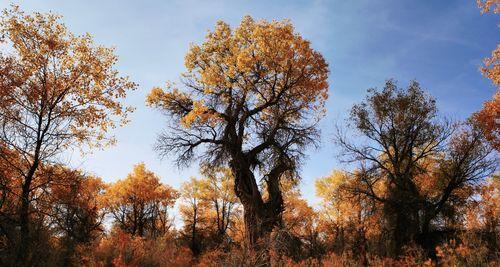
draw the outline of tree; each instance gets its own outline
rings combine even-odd
[[[55,160],[55,156],[66,149],[79,145],[102,146],[114,140],[105,133],[116,126],[116,119],[125,124],[127,116],[131,109],[123,106],[118,100],[125,97],[126,91],[137,87],[125,77],[120,77],[114,66],[117,60],[112,49],[94,45],[91,35],[76,36],[70,33],[61,21],[61,17],[51,13],[45,14],[39,13],[25,14],[15,6],[8,10],[4,10],[0,20],[1,44],[5,52],[0,55],[0,121],[1,126],[0,137],[2,144],[19,155],[20,161],[14,161],[4,154],[0,154],[0,160],[12,165],[16,172],[21,187],[19,212],[20,244],[18,259],[21,266],[29,251],[30,195],[33,190],[33,181],[41,164]]]
[[[288,180],[281,181],[281,186],[284,200],[283,223],[282,228],[278,230],[274,246],[278,251],[279,254],[283,254],[288,256],[295,260],[311,257],[318,258],[324,253],[323,249],[323,245],[320,241],[319,232],[317,227],[318,219],[318,214],[308,203],[302,196],[298,186],[298,180]]]
[[[495,175],[485,183],[478,186],[478,192],[480,199],[471,203],[468,207],[466,220],[464,224],[466,228],[472,235],[471,239],[478,241],[486,240],[486,242],[489,246],[489,251],[494,252],[498,245],[500,234],[500,216],[500,181],[498,175]],[[479,238],[476,233],[480,233]],[[496,258],[493,254],[491,258]]]
[[[191,177],[189,181],[182,184],[180,191],[181,200],[180,211],[184,224],[184,234],[189,240],[189,246],[193,254],[197,257],[202,251],[202,246],[205,228],[206,227],[208,202],[202,198],[202,188],[201,181],[193,177]]]
[[[184,224],[184,236],[188,238],[192,252],[197,256],[206,248],[210,249],[221,246],[227,245],[232,241],[229,234],[234,226],[235,218],[239,214],[238,205],[238,201],[234,193],[234,180],[230,169],[222,167],[218,168],[211,168],[207,166],[202,166],[201,173],[205,176],[200,179],[191,177],[189,181],[182,184],[180,191],[181,200],[180,209]]]
[[[356,175],[356,171],[352,174],[340,171],[334,171],[329,175],[318,179],[315,184],[316,188],[316,194],[321,200],[321,212],[320,223],[330,247],[339,254],[350,250],[366,264],[368,249],[368,241],[380,235],[382,222],[380,214],[380,205],[375,201],[366,195],[353,192],[350,188],[360,188],[364,186],[357,180],[352,177]],[[380,185],[372,189],[379,194],[386,189]]]
[[[390,239],[394,240],[391,250],[392,254],[399,254],[403,246],[415,242],[432,251],[432,245],[429,240],[431,223],[441,216],[446,216],[451,207],[455,207],[460,201],[471,197],[471,192],[463,191],[469,186],[482,180],[494,171],[496,163],[490,156],[491,148],[485,143],[484,136],[472,126],[453,127],[439,119],[434,99],[423,92],[417,82],[411,82],[407,89],[401,89],[390,79],[382,90],[369,89],[367,98],[361,103],[353,106],[349,120],[349,125],[364,138],[361,142],[355,143],[347,139],[341,131],[337,134],[336,139],[346,153],[346,161],[359,164],[358,174],[353,177],[359,181],[350,189],[356,193],[365,195],[383,204],[384,215],[392,234]],[[387,188],[380,193],[375,189],[380,186]],[[434,189],[430,192],[425,190],[430,183]]]
[[[472,119],[478,126],[483,132],[486,138],[496,150],[500,150],[500,114],[500,92],[496,92],[493,97],[489,100],[483,103],[483,108],[479,111],[473,114]]]
[[[200,159],[203,163],[214,166],[229,165],[234,176],[235,192],[243,206],[247,243],[253,248],[259,239],[267,236],[275,226],[279,224],[283,207],[283,200],[279,185],[279,180],[296,172],[307,146],[315,143],[318,133],[316,125],[322,115],[328,89],[328,66],[321,54],[311,48],[310,43],[295,32],[290,22],[277,22],[255,21],[248,15],[234,31],[225,22],[218,22],[214,31],[210,32],[202,45],[192,45],[184,60],[187,70],[184,77],[185,92],[169,85],[166,90],[154,87],[146,99],[148,104],[159,109],[172,118],[169,132],[158,136],[157,150],[162,154],[177,153],[177,164],[188,164],[195,159]],[[258,182],[259,178],[266,183],[268,198],[264,200]]]
[[[0,265],[5,265],[14,264],[17,250],[16,245],[18,245],[18,235],[16,227],[18,226],[17,216],[18,212],[18,202],[21,188],[17,185],[17,179],[18,171],[5,161],[0,160],[0,223],[0,252]],[[8,158],[17,163],[20,159],[18,154],[2,145],[0,141],[0,154]]]
[[[202,169],[202,173],[206,176],[200,180],[201,192],[201,200],[208,202],[209,209],[207,216],[210,223],[211,235],[215,243],[220,243],[228,240],[228,232],[234,224],[235,216],[239,215],[238,199],[234,193],[234,177],[230,169],[226,168],[214,168],[206,167]]]
[[[90,176],[86,176],[79,171],[71,170],[61,166],[55,166],[52,175],[56,175],[62,177],[55,183],[50,183],[48,198],[46,203],[50,220],[49,224],[55,233],[55,235],[60,237],[60,241],[61,259],[60,264],[64,266],[70,266],[74,265],[74,259],[78,246],[88,245],[102,233],[103,229],[102,223],[104,218],[104,213],[102,207],[102,197],[105,185],[100,178]]]
[[[168,210],[173,207],[175,201],[178,197],[178,192],[169,186],[161,184],[159,178],[152,172],[146,169],[144,162],[134,166],[133,171],[124,180],[120,180],[110,185],[104,197],[106,209],[110,212],[114,220],[114,224],[127,233],[138,236],[155,238],[164,235],[169,230],[171,223],[168,214]]]

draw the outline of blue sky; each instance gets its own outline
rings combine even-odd
[[[12,1],[1,0],[0,8],[8,7],[9,3],[19,4],[26,11],[51,11],[61,14],[70,30],[78,34],[90,32],[98,44],[115,47],[120,60],[116,68],[139,84],[139,88],[128,96],[125,102],[137,108],[130,124],[115,131],[118,142],[116,146],[81,157],[76,151],[69,159],[70,165],[100,176],[108,182],[123,178],[132,169],[132,165],[142,161],[162,177],[162,181],[178,188],[181,183],[197,173],[197,166],[187,169],[178,170],[169,158],[160,160],[151,148],[157,135],[165,126],[165,117],[144,105],[145,96],[153,86],[163,85],[166,80],[176,81],[184,70],[183,59],[190,43],[200,43],[209,29],[213,28],[218,19],[236,26],[244,15],[250,15],[257,19],[277,20],[290,19],[300,34],[311,41],[314,48],[322,53],[330,65],[330,97],[327,103],[328,114],[321,123],[322,134],[321,149],[308,151],[309,157],[302,169],[302,193],[312,204],[317,203],[314,193],[314,180],[337,168],[342,168],[335,148],[331,141],[334,123],[344,118],[352,104],[363,99],[366,89],[383,85],[386,78],[396,78],[402,87],[415,78],[435,97],[443,114],[455,119],[463,119],[481,107],[482,102],[493,94],[495,88],[477,71],[483,58],[489,55],[499,41],[497,18],[492,15],[481,15],[474,0],[438,1],[434,0],[406,1],[401,0],[313,1],[259,1],[255,0],[201,1],[122,1],[115,0],[97,1],[38,0]]]

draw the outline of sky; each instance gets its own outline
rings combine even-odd
[[[336,148],[332,141],[334,125],[343,122],[351,106],[363,99],[368,88],[382,87],[386,79],[395,78],[402,87],[414,78],[435,98],[442,114],[456,120],[465,119],[473,112],[479,110],[483,102],[491,97],[495,89],[479,72],[482,59],[490,55],[499,40],[498,18],[489,14],[481,15],[474,0],[424,1],[394,0],[375,1],[371,0],[340,1],[303,0],[299,1],[217,0],[194,1],[188,0],[157,1],[93,0],[82,1],[54,0],[36,0],[12,1],[0,0],[0,10],[14,3],[26,11],[54,12],[62,15],[64,23],[75,34],[91,33],[97,44],[115,47],[120,60],[115,68],[139,85],[137,90],[130,93],[124,102],[136,108],[129,124],[113,131],[118,143],[113,147],[83,155],[78,152],[67,153],[67,163],[71,166],[101,177],[108,183],[125,177],[136,163],[142,162],[161,177],[162,182],[177,188],[191,176],[199,176],[196,163],[191,168],[179,169],[173,164],[173,158],[160,159],[153,149],[156,137],[165,127],[166,119],[157,111],[145,106],[145,97],[153,86],[162,86],[167,81],[177,81],[184,70],[184,58],[190,43],[202,43],[207,32],[221,19],[235,27],[244,15],[250,15],[256,19],[277,20],[290,19],[298,33],[312,42],[312,47],[322,54],[330,65],[328,111],[320,124],[322,134],[320,148],[307,151],[308,157],[301,169],[301,189],[304,196],[313,206],[319,204],[314,192],[314,182],[317,178],[328,175],[332,170],[344,168]]]

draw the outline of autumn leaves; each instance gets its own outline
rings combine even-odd
[[[297,33],[289,21],[257,21],[247,16],[234,28],[220,21],[200,44],[193,44],[186,55],[181,87],[170,84],[152,89],[145,100],[147,105],[165,114],[168,119],[168,131],[158,137],[155,151],[162,156],[171,156],[181,166],[199,163],[203,178],[187,180],[178,191],[165,184],[143,164],[137,164],[126,178],[107,185],[97,178],[64,166],[57,157],[66,149],[103,147],[115,142],[109,130],[127,122],[132,109],[121,102],[137,85],[114,69],[117,58],[112,49],[96,45],[90,35],[76,36],[68,31],[58,15],[40,13],[26,14],[16,6],[2,13],[0,24],[2,52],[0,56],[0,208],[0,264],[28,266],[39,265],[112,265],[119,266],[204,264],[222,264],[239,257],[242,261],[231,264],[239,266],[250,260],[257,265],[283,264],[288,258],[304,264],[343,257],[365,265],[387,255],[396,259],[409,248],[423,253],[415,262],[436,256],[435,245],[450,238],[470,239],[478,232],[497,236],[498,182],[485,179],[493,174],[498,163],[493,155],[498,147],[498,94],[467,122],[451,124],[439,117],[435,101],[413,81],[404,89],[389,79],[382,89],[370,89],[364,101],[352,107],[348,124],[359,138],[340,134],[334,139],[352,165],[352,171],[337,171],[317,181],[317,192],[322,206],[314,210],[301,196],[297,186],[306,149],[319,144],[319,131],[317,124],[325,114],[325,102],[328,97],[328,64],[321,54]],[[494,259],[494,238],[476,238],[475,246],[485,251],[484,260]],[[482,72],[498,86],[497,48]],[[183,229],[173,229],[169,212],[178,200]],[[113,231],[103,230],[105,214],[109,215]],[[50,257],[40,259],[45,245],[55,251]],[[483,8],[489,7],[493,1],[485,1]],[[226,255],[224,260],[213,255]]]
[[[68,31],[57,15],[36,13],[26,14],[14,5],[11,9],[3,11],[0,23],[0,29],[2,36],[1,44],[5,48],[1,56],[1,74],[0,111],[2,131],[0,135],[1,149],[9,152],[1,154],[1,159],[5,161],[20,190],[18,198],[14,201],[19,204],[11,219],[16,221],[20,227],[17,254],[19,265],[28,265],[34,256],[31,251],[33,242],[32,213],[37,204],[38,193],[48,189],[54,177],[44,177],[49,180],[41,184],[37,181],[43,177],[41,169],[56,163],[57,156],[67,149],[87,146],[92,147],[101,147],[113,143],[114,139],[107,134],[110,129],[126,122],[131,109],[123,105],[120,101],[128,92],[137,86],[126,77],[122,77],[114,67],[117,58],[111,49],[94,44],[90,35],[75,36]]]
[[[259,239],[266,238],[275,226],[279,225],[284,203],[279,183],[283,176],[294,177],[305,147],[314,143],[318,132],[315,126],[324,113],[324,103],[328,95],[328,66],[321,54],[311,48],[308,42],[295,32],[290,22],[277,22],[255,21],[247,15],[235,30],[223,22],[218,22],[214,30],[208,33],[202,45],[192,45],[185,58],[186,72],[183,76],[184,92],[176,88],[153,89],[147,99],[147,103],[165,112],[170,118],[170,133],[160,136],[157,147],[160,153],[167,154],[177,153],[179,164],[187,164],[196,157],[201,158],[203,164],[218,166],[229,165],[235,177],[235,191],[244,207],[248,244],[254,247]],[[263,198],[256,171],[257,168],[266,184],[267,199]]]

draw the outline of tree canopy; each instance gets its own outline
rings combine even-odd
[[[176,153],[178,164],[189,163],[196,155],[205,163],[218,166],[228,163],[235,177],[235,192],[245,208],[248,241],[253,244],[265,233],[269,231],[278,223],[283,201],[279,187],[279,180],[284,176],[293,177],[307,145],[313,144],[318,136],[317,123],[324,113],[324,103],[327,98],[328,84],[328,66],[321,54],[311,48],[310,43],[295,32],[290,22],[279,22],[255,21],[247,15],[235,30],[223,22],[218,22],[214,30],[208,33],[204,44],[191,46],[185,58],[186,72],[183,76],[183,90],[168,84],[166,89],[154,87],[146,99],[148,104],[164,112],[172,119],[169,130],[158,138],[157,149],[161,155]],[[266,182],[269,199],[263,200],[256,177],[260,175]]]

